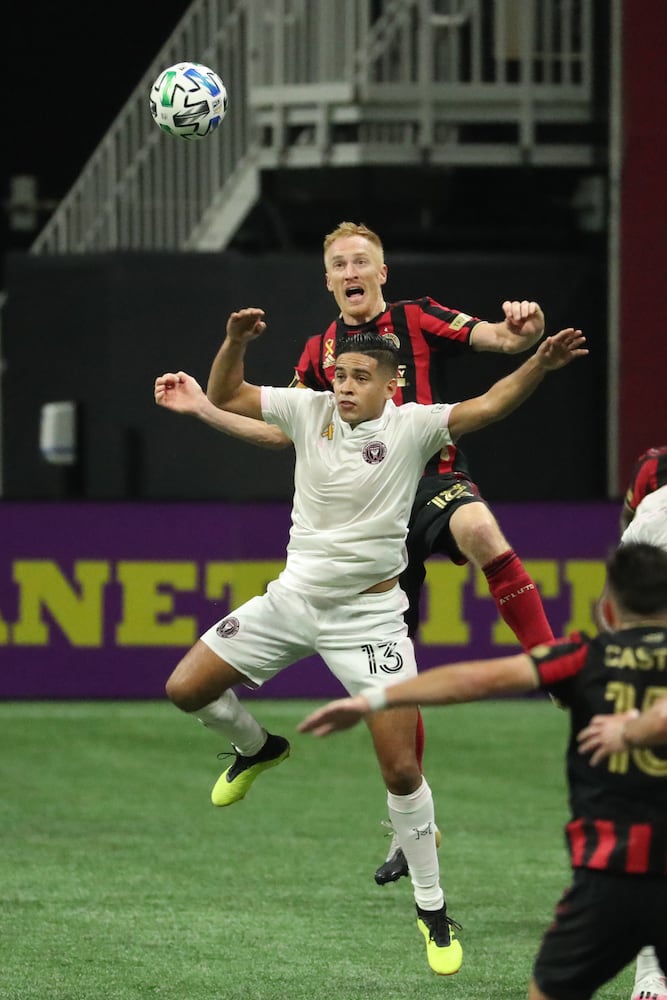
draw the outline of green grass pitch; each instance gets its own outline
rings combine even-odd
[[[229,749],[201,726],[164,702],[29,702],[0,704],[2,849],[0,853],[0,999],[5,1000],[402,1000],[441,998],[516,1000],[525,996],[534,953],[569,874],[562,832],[567,813],[563,763],[568,717],[544,700],[511,700],[424,711],[427,737],[425,765],[444,839],[439,858],[450,914],[463,925],[464,965],[456,977],[438,978],[428,968],[408,880],[378,888],[371,877],[388,847],[379,821],[386,816],[384,791],[365,727],[322,740],[295,733],[296,724],[314,705],[310,701],[264,701],[251,705],[262,724],[292,740],[292,757],[259,778],[244,802],[220,811],[210,804],[208,792],[222,767],[215,753]],[[629,1000],[633,972],[629,969],[597,995],[604,1000]]]

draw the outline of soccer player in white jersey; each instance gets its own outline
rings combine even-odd
[[[244,381],[245,346],[265,331],[264,311],[250,308],[231,314],[222,350],[219,399],[224,410],[278,425],[294,442],[296,456],[294,501],[285,568],[263,595],[251,599],[208,629],[177,665],[165,686],[170,701],[231,741],[235,760],[212,788],[213,804],[226,807],[243,798],[259,773],[283,761],[291,751],[287,739],[265,731],[230,689],[240,684],[257,688],[291,663],[317,652],[349,693],[417,675],[414,651],[402,616],[407,602],[397,580],[406,564],[405,538],[415,490],[427,458],[463,435],[503,418],[532,393],[546,374],[587,353],[581,331],[570,328],[544,340],[531,359],[479,397],[454,404],[394,406],[392,400],[397,384],[397,354],[387,339],[371,334],[357,337],[343,345],[337,354],[333,392],[255,386]],[[416,709],[412,707],[370,717],[368,724],[387,792],[389,815],[409,867],[417,910],[417,922],[426,942],[428,963],[437,974],[448,975],[459,970],[463,955],[441,886],[436,846],[433,798],[418,763],[415,746]],[[222,430],[223,417],[190,375],[180,372],[165,374],[155,380],[155,402],[173,410],[195,416]]]
[[[621,536],[621,544],[642,542],[655,545],[667,550],[667,484],[646,495],[639,504],[633,517]]]

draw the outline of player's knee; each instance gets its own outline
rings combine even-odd
[[[453,514],[450,523],[451,533],[460,551],[470,560],[480,566],[484,565],[510,548],[508,541],[504,536],[495,518],[485,505],[473,503],[460,508]]]
[[[165,692],[168,698],[176,707],[185,712],[191,712],[196,710],[202,706],[198,691],[194,690],[191,683],[177,667],[165,684]]]
[[[383,766],[383,776],[387,790],[396,795],[407,795],[416,790],[421,780],[421,773],[416,759],[412,760],[392,761]]]

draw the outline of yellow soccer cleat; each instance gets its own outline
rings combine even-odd
[[[290,755],[290,745],[287,739],[277,735],[267,734],[267,741],[257,754],[250,756],[244,756],[236,752],[234,762],[221,774],[211,792],[211,799],[214,805],[221,807],[230,805],[244,798],[256,778],[264,771],[279,764]]]
[[[463,958],[462,948],[454,933],[455,930],[461,930],[461,926],[448,916],[444,904],[441,909],[434,911],[425,910],[417,906],[417,925],[426,940],[427,958],[431,968],[437,975],[451,975],[457,973],[461,967]]]

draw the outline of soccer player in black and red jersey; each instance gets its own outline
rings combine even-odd
[[[667,971],[667,614],[667,553],[654,545],[622,544],[607,561],[606,615],[614,630],[591,639],[577,634],[519,655],[436,667],[408,681],[329,703],[299,724],[300,731],[323,735],[351,727],[370,712],[402,706],[452,704],[543,688],[548,691],[571,713],[571,731],[567,751],[567,771],[571,817],[565,829],[573,871],[573,883],[562,897],[536,957],[528,1000],[587,1000],[634,959],[640,949],[652,945],[663,974]],[[604,747],[598,718],[612,715],[622,720],[615,741]]]
[[[648,449],[638,458],[626,493],[621,515],[621,545],[642,542],[661,547],[667,554],[667,447],[654,447]],[[662,974],[653,948],[649,946],[641,949],[637,957],[631,1000],[667,1000],[667,976]],[[595,749],[593,763],[623,748],[618,745],[628,715],[596,716],[587,734],[586,749]],[[607,630],[611,627],[604,619],[604,599],[599,603],[597,617],[600,628]],[[667,699],[661,704],[667,717]]]
[[[448,361],[467,352],[489,351],[510,354],[526,351],[540,339],[544,330],[544,315],[538,304],[529,300],[503,302],[504,320],[492,323],[444,306],[429,297],[387,304],[383,295],[388,273],[381,237],[364,225],[345,221],[324,238],[325,279],[339,309],[339,316],[324,333],[309,338],[297,365],[293,385],[319,390],[331,389],[338,344],[363,332],[375,332],[387,337],[398,347],[400,383],[395,402],[439,403],[448,401],[443,382]],[[425,561],[433,552],[448,556],[456,565],[470,562],[483,571],[496,607],[525,650],[554,638],[537,589],[469,474],[464,457],[458,448],[450,447],[430,460],[416,495],[407,539],[408,565],[400,580],[410,605],[405,617],[410,637],[415,637],[419,621],[420,592],[426,574]],[[400,848],[393,837],[384,863],[376,870],[375,880],[381,885],[408,875],[408,866]],[[276,430],[274,441],[267,441],[267,429],[250,424],[230,427],[228,433],[260,445],[278,447],[289,442]],[[207,395],[214,404],[219,399],[218,355],[209,374]],[[416,734],[418,760],[423,760],[424,735],[421,715]]]

